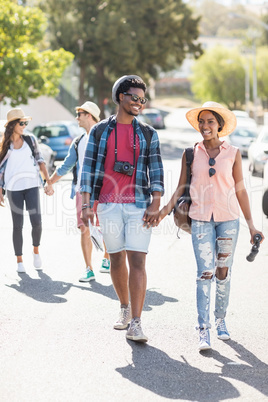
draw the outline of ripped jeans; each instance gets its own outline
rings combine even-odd
[[[220,222],[214,222],[213,217],[210,222],[202,221],[192,220],[192,240],[197,266],[197,287],[196,292],[198,316],[198,328],[211,328],[210,319],[210,302],[211,284],[215,276],[216,269],[227,267],[228,269],[227,277],[221,280],[216,277],[216,288],[215,309],[214,314],[216,319],[225,317],[229,301],[230,287],[231,269],[239,231],[239,219],[235,220]]]

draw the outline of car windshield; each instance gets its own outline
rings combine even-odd
[[[62,125],[56,125],[52,126],[39,127],[35,129],[34,128],[35,135],[38,137],[45,136],[49,138],[59,137],[64,136],[68,136],[68,131],[66,127]]]

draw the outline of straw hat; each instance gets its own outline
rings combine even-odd
[[[133,79],[137,79],[141,81],[143,80],[138,76],[136,75],[124,75],[115,82],[112,89],[112,99],[114,103],[118,105],[119,104],[116,98],[116,93],[121,83],[125,81],[126,80]]]
[[[217,113],[223,118],[225,123],[223,128],[218,134],[219,137],[222,137],[231,134],[234,130],[236,128],[237,122],[235,114],[231,111],[227,109],[220,104],[212,101],[208,101],[201,106],[203,107],[192,109],[186,113],[186,117],[190,124],[200,133],[199,127],[198,118],[199,113],[205,110],[215,111]]]
[[[76,112],[80,109],[81,109],[92,115],[99,123],[100,119],[100,110],[98,106],[95,103],[88,101],[82,105],[75,108]]]
[[[9,122],[19,119],[30,120],[32,120],[32,117],[28,116],[26,116],[21,108],[15,108],[10,110],[9,110],[7,114],[7,121],[5,125],[5,127],[7,126]]]

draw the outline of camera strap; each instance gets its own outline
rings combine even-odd
[[[134,125],[134,147],[133,145],[134,151],[133,162],[133,166],[135,169],[135,164],[136,156],[135,158],[136,144],[136,130]],[[117,162],[117,124],[116,122],[115,129],[115,162]]]

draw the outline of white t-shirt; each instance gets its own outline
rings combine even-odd
[[[76,192],[80,190],[80,186],[82,171],[82,167],[83,165],[85,152],[89,136],[88,134],[85,134],[80,141],[78,145],[78,160],[79,168],[77,172],[77,179]]]
[[[30,148],[24,140],[22,147],[18,149],[13,149],[7,161],[5,172],[5,186],[7,190],[12,191],[20,191],[26,189],[40,186],[39,167],[35,166],[34,158],[32,152]]]

